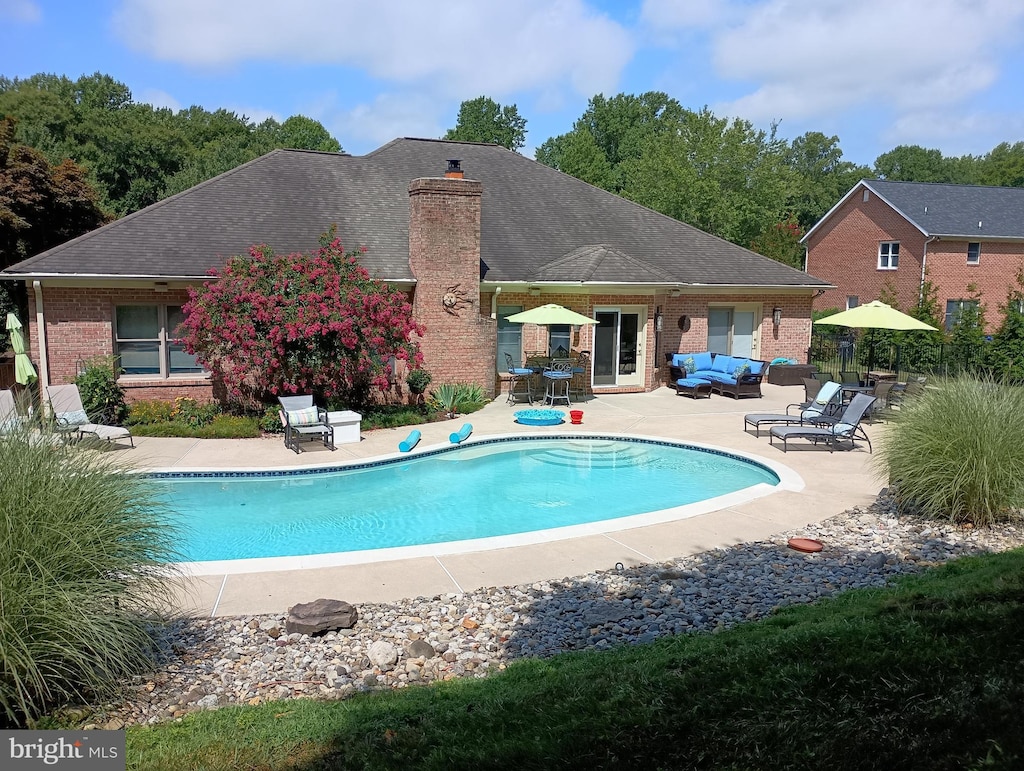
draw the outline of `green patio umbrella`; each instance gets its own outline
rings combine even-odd
[[[880,301],[876,300],[815,321],[815,325],[836,325],[864,329],[882,329],[902,331],[938,331],[937,329]],[[874,340],[872,332],[869,338],[868,370],[872,370],[874,354]]]
[[[516,323],[530,323],[538,325],[572,325],[597,324],[597,321],[557,304],[551,303],[508,316],[507,320]]]
[[[9,333],[10,344],[15,354],[15,379],[20,384],[25,385],[37,379],[37,373],[26,352],[24,338],[22,332],[22,325],[13,312],[7,314],[6,327]]]

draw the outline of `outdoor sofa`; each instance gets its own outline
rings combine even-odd
[[[671,382],[679,393],[683,389],[690,390],[692,382],[696,380],[709,381],[713,392],[735,398],[751,396],[761,398],[761,383],[768,366],[765,361],[708,352],[672,354],[670,362]]]

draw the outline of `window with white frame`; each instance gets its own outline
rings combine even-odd
[[[979,305],[979,301],[971,300],[953,299],[955,300],[947,300],[944,321],[944,327],[947,332],[951,331],[960,319],[962,313],[967,309],[976,310]]]
[[[976,265],[980,263],[981,246],[980,242],[969,242],[967,249],[967,257],[966,262],[970,265]]]
[[[176,328],[184,321],[184,315],[180,306],[150,305],[123,305],[115,308],[115,353],[124,374],[161,377],[165,378],[199,374],[205,372],[193,355],[187,353],[178,339],[174,337]]]
[[[878,269],[883,270],[895,270],[898,268],[899,256],[899,242],[880,242],[878,250]]]
[[[857,307],[859,304],[859,297],[851,295],[847,296],[846,309],[847,310]]]

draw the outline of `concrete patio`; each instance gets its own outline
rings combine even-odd
[[[694,442],[734,450],[789,467],[804,483],[799,491],[780,491],[685,519],[552,541],[452,554],[426,553],[416,557],[367,563],[243,573],[227,571],[182,579],[178,605],[185,612],[206,615],[236,615],[284,611],[293,604],[326,596],[356,602],[390,601],[585,574],[590,571],[659,561],[762,538],[824,520],[851,507],[872,503],[882,485],[866,446],[834,452],[801,440],[791,441],[786,454],[778,444],[770,446],[765,428],[760,438],[743,431],[743,415],[752,412],[783,412],[787,404],[802,400],[803,388],[763,385],[764,398],[735,400],[722,396],[693,400],[665,387],[646,394],[600,394],[585,403],[572,406],[584,410],[583,424],[531,428],[515,424],[512,413],[523,405],[509,406],[503,395],[480,411],[451,421],[418,426],[423,438],[416,450],[448,443],[448,436],[465,422],[473,423],[473,438],[497,434],[604,433],[647,436]],[[410,428],[363,431],[360,443],[340,444],[334,453],[312,441],[300,456],[286,449],[280,436],[246,440],[208,440],[138,437],[136,448],[117,451],[129,465],[149,469],[229,469],[337,465],[393,453]],[[883,422],[866,426],[874,444],[887,428]]]

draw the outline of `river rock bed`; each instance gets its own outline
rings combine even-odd
[[[165,642],[169,658],[161,670],[131,684],[122,703],[106,705],[92,713],[95,727],[111,728],[173,720],[193,710],[294,698],[340,699],[364,690],[405,687],[458,677],[483,677],[523,657],[548,657],[562,652],[648,642],[667,635],[724,629],[737,623],[765,617],[781,606],[811,602],[853,588],[884,585],[892,576],[916,572],[962,555],[1002,550],[1024,545],[1024,528],[1018,523],[975,529],[896,515],[890,501],[883,496],[871,507],[852,509],[831,519],[760,541],[740,544],[658,564],[594,572],[581,576],[386,603],[358,603],[359,619],[353,628],[313,637],[285,633],[285,612],[275,615],[182,619],[169,630]],[[789,537],[812,537],[825,543],[820,553],[802,553],[787,547]]]

